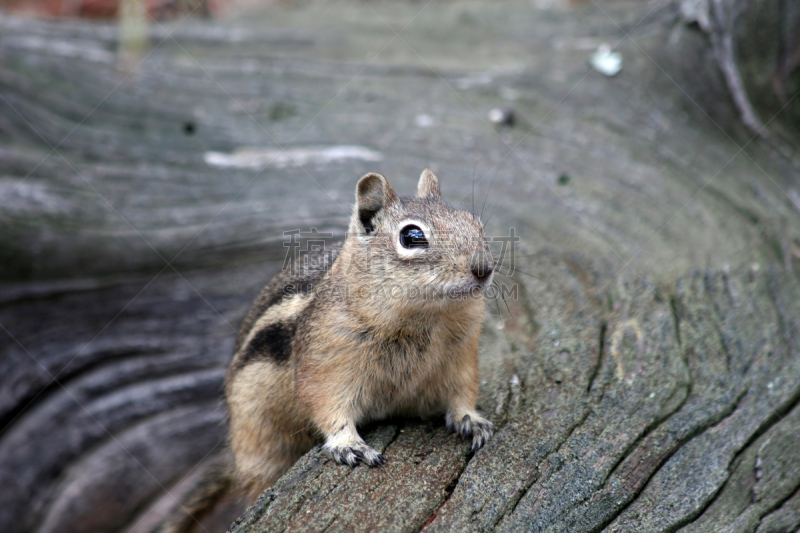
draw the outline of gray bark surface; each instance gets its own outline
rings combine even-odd
[[[491,235],[518,234],[515,269],[499,281],[519,287],[516,297],[491,306],[482,339],[480,408],[496,425],[493,440],[475,455],[438,420],[391,420],[364,429],[365,439],[389,458],[384,469],[338,467],[319,448],[311,451],[231,527],[236,532],[291,530],[334,531],[795,531],[800,525],[800,279],[800,182],[797,177],[794,53],[798,12],[791,2],[684,2],[591,2],[561,9],[548,2],[317,4],[276,8],[267,14],[216,23],[193,19],[150,26],[150,50],[131,74],[117,70],[115,26],[75,21],[47,22],[0,15],[0,373],[0,531],[150,531],[226,447],[221,385],[239,322],[258,291],[284,264],[284,231],[314,227],[341,237],[347,224],[356,180],[367,171],[383,172],[400,194],[411,194],[421,169],[433,169],[449,202],[471,209],[474,174],[476,210],[483,211]],[[622,73],[610,79],[591,69],[587,57],[604,41],[623,53]],[[210,164],[244,149],[276,151],[249,168]],[[312,157],[340,146],[359,146],[370,155],[346,159]],[[514,125],[494,125],[486,118],[493,107],[513,110]],[[756,47],[762,34],[779,36],[776,46]],[[222,513],[207,531],[222,530],[231,522]],[[760,19],[736,14],[756,8]]]

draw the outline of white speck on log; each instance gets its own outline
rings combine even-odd
[[[608,44],[602,44],[590,58],[590,63],[593,68],[604,75],[610,77],[617,75],[622,70],[622,55],[618,52],[613,52],[611,48]]]
[[[352,145],[340,145],[325,147],[312,147],[284,150],[253,148],[245,148],[237,150],[230,154],[219,152],[205,152],[204,161],[210,166],[241,168],[257,168],[265,166],[271,166],[282,168],[295,164],[302,166],[309,163],[318,164],[323,164],[352,159],[357,159],[365,161],[379,161],[383,158],[382,154],[364,147]]]
[[[434,120],[432,116],[427,114],[420,114],[415,117],[415,123],[417,127],[422,128],[428,128],[434,126]]]

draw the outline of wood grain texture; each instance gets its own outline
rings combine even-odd
[[[275,7],[269,13],[221,22],[190,20],[151,25],[150,50],[131,74],[116,68],[116,28],[104,23],[37,21],[0,15],[0,531],[150,531],[226,446],[221,384],[239,323],[259,289],[283,265],[285,231],[314,228],[340,237],[346,228],[357,178],[370,170],[385,174],[399,194],[412,194],[420,171],[429,166],[440,178],[445,199],[471,209],[474,174],[476,210],[483,210],[490,235],[519,234],[514,273],[499,280],[519,289],[485,324],[481,347],[479,408],[495,423],[496,436],[473,457],[466,442],[445,432],[443,420],[391,420],[367,429],[365,439],[390,459],[384,470],[335,466],[318,448],[308,454],[231,527],[236,532],[301,530],[470,531],[716,531],[793,532],[800,524],[800,474],[796,449],[800,392],[800,196],[792,119],[799,105],[759,96],[771,64],[761,54],[736,56],[740,72],[770,139],[756,138],[742,123],[706,29],[688,20],[679,3],[608,0],[547,9],[544,2],[316,4]],[[623,53],[623,71],[610,79],[590,69],[587,56],[605,41]],[[487,118],[492,108],[512,109],[515,125],[494,126]],[[242,148],[261,158],[251,166],[219,166],[206,161],[243,161]],[[759,3],[759,31],[776,21],[774,13]],[[792,48],[791,11],[781,35],[784,49]],[[794,88],[794,71],[783,65],[781,87]],[[747,21],[741,35],[759,35]],[[360,147],[344,158],[341,146]]]

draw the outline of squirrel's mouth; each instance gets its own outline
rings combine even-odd
[[[483,298],[485,289],[490,284],[490,277],[483,280],[472,280],[457,284],[447,284],[443,290],[443,295],[444,299],[451,300],[478,299]]]
[[[491,283],[491,277],[482,280],[472,279],[457,281],[452,281],[441,284],[434,284],[423,287],[415,287],[398,292],[402,292],[402,299],[408,302],[414,302],[427,301],[440,304],[450,302],[454,302],[470,300],[483,300],[486,296],[486,290]],[[395,295],[393,291],[385,291],[380,294],[387,294]]]

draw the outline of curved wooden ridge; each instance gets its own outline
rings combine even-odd
[[[233,525],[233,531],[328,530],[720,531],[793,532],[800,524],[799,467],[800,329],[800,199],[793,120],[800,99],[790,100],[797,78],[790,55],[796,11],[787,1],[771,11],[758,3],[758,17],[739,27],[735,16],[698,21],[697,6],[752,8],[746,2],[648,2],[633,11],[625,0],[597,1],[558,8],[554,2],[386,3],[288,6],[224,23],[191,19],[150,25],[150,48],[131,71],[120,71],[116,59],[117,31],[113,24],[0,18],[0,532],[152,531],[219,459],[225,448],[225,410],[219,398],[238,325],[259,289],[284,264],[286,231],[316,229],[340,239],[349,220],[356,179],[370,170],[385,174],[399,194],[412,194],[420,171],[428,166],[440,177],[444,198],[469,210],[482,211],[492,237],[519,235],[514,271],[498,277],[514,294],[505,302],[492,302],[482,341],[480,408],[495,422],[496,435],[476,456],[438,420],[391,420],[366,430],[366,439],[390,459],[385,469],[337,467],[317,449],[307,455]],[[623,54],[623,69],[611,79],[591,69],[587,58],[604,42]],[[742,107],[730,88],[738,76],[748,94],[762,131],[742,120]],[[201,524],[208,532],[224,530],[242,509],[230,506]],[[718,55],[733,29],[750,55]],[[772,28],[780,46],[754,46]],[[784,100],[765,92],[768,84],[790,95]],[[492,108],[514,120],[490,121]],[[765,82],[780,67],[777,85]]]

